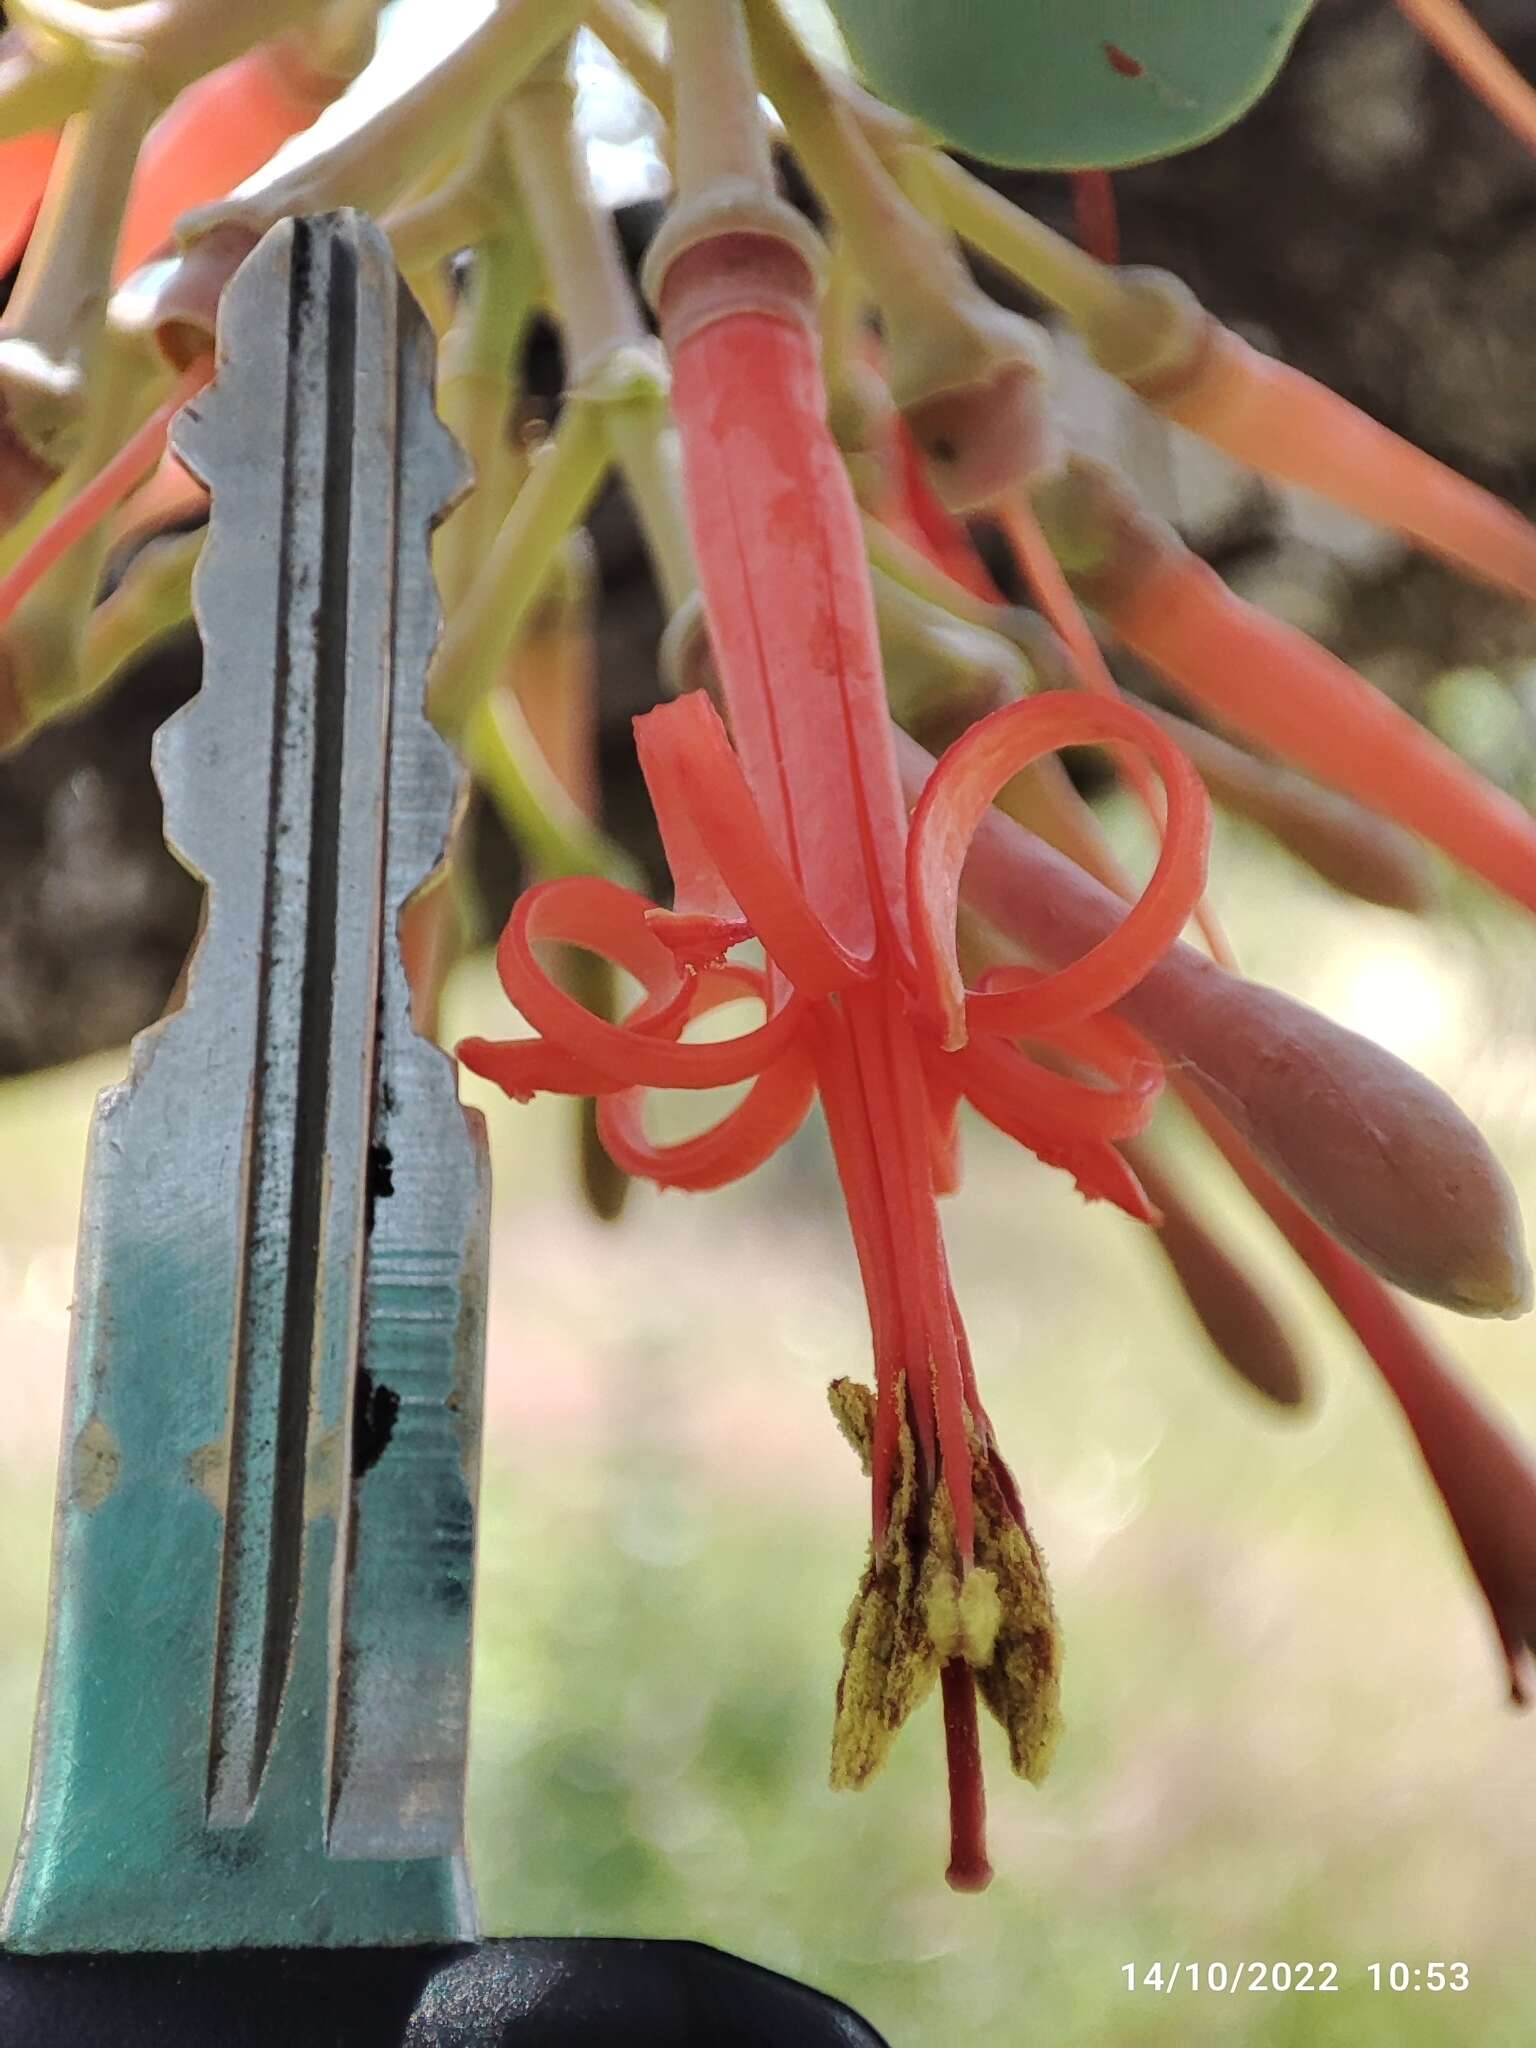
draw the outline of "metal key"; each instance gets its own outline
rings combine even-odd
[[[212,527],[195,595],[207,653],[202,693],[159,736],[168,837],[208,886],[207,919],[182,1008],[135,1043],[129,1079],[97,1104],[81,1229],[50,1624],[25,1830],[3,1915],[0,2039],[23,2048],[707,2048],[729,2040],[780,2048],[880,2048],[879,2036],[837,2001],[695,1943],[526,1938],[479,1943],[463,1850],[463,1795],[485,1302],[488,1183],[480,1119],[459,1106],[451,1064],[413,1031],[396,930],[402,905],[441,856],[455,795],[453,767],[422,717],[425,670],[439,621],[427,537],[462,480],[453,447],[431,412],[430,336],[379,235],[354,214],[283,223],[261,243],[224,294],[216,384],[182,414],[176,449],[213,488]]]
[[[439,623],[428,534],[463,486],[462,462],[432,409],[432,337],[376,229],[348,214],[280,224],[244,266],[224,298],[216,382],[180,416],[175,450],[212,488],[212,524],[195,594],[206,650],[203,691],[159,736],[156,759],[172,845],[208,886],[207,921],[183,1008],[136,1042],[129,1079],[97,1105],[81,1233],[48,1645],[24,1835],[3,1915],[6,1946],[24,1952],[458,1942],[476,1930],[463,1846],[463,1801],[489,1184],[479,1117],[459,1108],[451,1063],[413,1031],[396,930],[402,905],[441,858],[457,787],[450,756],[423,717],[424,675]]]

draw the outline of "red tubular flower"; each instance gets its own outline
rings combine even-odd
[[[255,47],[184,90],[149,132],[136,165],[114,261],[114,277],[119,281],[167,244],[176,216],[200,201],[219,196],[260,167],[283,143],[306,128],[347,83],[345,77],[314,69],[288,41]],[[128,439],[116,457],[76,493],[0,585],[1,623],[54,562],[136,487],[161,458],[170,418],[211,376],[212,362],[202,350],[175,366],[184,372],[170,398]],[[19,235],[11,260],[20,253],[53,161],[57,138],[37,134],[0,146],[0,189],[16,213],[0,213],[0,269],[6,268],[6,234]],[[177,468],[162,496],[173,512],[177,502],[195,507],[204,494]]]
[[[11,617],[22,600],[75,542],[118,505],[162,456],[173,416],[206,385],[213,373],[212,361],[204,357],[185,371],[168,396],[124,444],[119,451],[60,511],[0,582],[0,625]]]
[[[348,82],[346,77],[315,68],[293,42],[282,40],[257,46],[183,90],[149,133],[139,158],[119,240],[114,276],[120,281],[168,245],[176,218],[196,207],[221,197],[265,164],[283,144],[311,125]]]
[[[1179,279],[1154,269],[1124,270],[1116,316],[1084,331],[1097,361],[1161,414],[1264,476],[1301,486],[1393,531],[1480,581],[1527,601],[1536,600],[1536,528],[1511,505],[1439,461],[1308,375],[1259,351],[1204,309]],[[1529,140],[1536,139],[1536,91],[1519,78],[1455,0],[1398,0],[1503,119]]]
[[[1191,360],[1166,379],[1133,387],[1165,416],[1263,475],[1303,486],[1410,539],[1478,580],[1530,602],[1536,599],[1536,529],[1514,508],[1387,428],[1319,382],[1257,350],[1217,320],[1207,317]]]
[[[1400,1406],[1489,1606],[1517,1704],[1529,1698],[1530,1653],[1536,1648],[1536,1470],[1526,1449],[1461,1380],[1406,1308],[1360,1258],[1407,1287],[1470,1313],[1522,1314],[1530,1305],[1530,1273],[1512,1190],[1475,1131],[1436,1090],[1390,1056],[1272,991],[1244,984],[1177,946],[1119,1006],[1164,1052],[1174,1089],[1343,1316]],[[1112,909],[1085,876],[1072,877],[1059,858],[998,816],[979,834],[968,897],[1030,950],[1049,959],[1103,930]],[[1199,1291],[1220,1329],[1235,1306],[1248,1342],[1250,1305],[1232,1297],[1227,1275],[1206,1273]],[[1284,1351],[1259,1359],[1271,1392],[1285,1399],[1295,1383]],[[900,758],[903,780],[912,794],[927,786],[926,758],[908,741]],[[1161,1200],[1155,1164],[1148,1179]]]
[[[59,135],[53,130],[23,134],[0,143],[0,274],[15,267],[25,249],[58,148]]]
[[[1536,1649],[1536,1470],[1528,1450],[1463,1380],[1402,1302],[1330,1237],[1268,1173],[1199,1090],[1188,1090],[1184,1099],[1251,1194],[1330,1298],[1380,1373],[1404,1416],[1482,1592],[1507,1666],[1511,1700],[1520,1707],[1529,1704],[1532,1651]]]
[[[1117,1013],[1155,1046],[1176,1082],[1192,1078],[1329,1234],[1393,1284],[1462,1313],[1509,1318],[1528,1312],[1534,1291],[1522,1220],[1511,1183],[1476,1129],[1444,1093],[1394,1055],[1275,990],[1247,981],[1181,944],[1173,947],[1120,1002]],[[1054,963],[1115,930],[1119,899],[997,811],[978,830],[965,878],[967,905],[1033,959]],[[903,782],[915,803],[932,780],[932,759],[904,735],[898,752]]]
[[[672,912],[595,879],[560,881],[529,891],[515,908],[497,956],[504,984],[540,1038],[459,1048],[465,1063],[519,1096],[546,1089],[598,1094],[604,1135],[620,1164],[665,1186],[712,1187],[753,1169],[798,1126],[817,1092],[826,1115],[870,1312],[876,1389],[836,1383],[833,1410],[872,1478],[872,1549],[847,1628],[833,1749],[834,1783],[862,1784],[881,1763],[904,1717],[940,1679],[951,1788],[951,1884],[973,1890],[988,1881],[975,1693],[1006,1728],[1015,1770],[1038,1778],[1055,1735],[1058,1648],[1044,1572],[979,1395],[948,1272],[935,1188],[953,1183],[953,1114],[961,1096],[1095,1195],[1147,1218],[1149,1205],[1113,1143],[1145,1126],[1162,1079],[1158,1057],[1127,1027],[1099,1019],[1173,942],[1202,889],[1209,815],[1201,786],[1176,746],[1132,707],[1063,694],[1006,707],[970,730],[939,766],[909,831],[895,761],[857,508],[825,419],[808,275],[799,256],[765,233],[732,233],[704,240],[672,260],[661,295],[692,533],[731,739],[706,695],[688,697],[637,720],[637,743],[677,890]],[[1163,780],[1169,821],[1156,876],[1122,924],[1057,973],[1008,973],[967,991],[955,956],[954,909],[968,841],[998,788],[1030,760],[1086,740],[1137,747]],[[644,999],[621,1025],[597,1020],[556,986],[534,956],[540,938],[603,952],[642,983]],[[749,1095],[713,1129],[676,1147],[655,1146],[642,1128],[644,1090],[752,1080]],[[761,999],[765,1021],[742,1037],[704,1045],[681,1041],[690,1018],[746,993]],[[1030,1058],[1017,1040],[1032,1037],[1103,1080],[1101,1087]],[[767,969],[739,968],[724,955],[747,935],[762,941]]]
[[[1536,154],[1536,90],[1518,71],[1459,0],[1398,0],[1399,8],[1506,127]]]
[[[1155,1238],[1159,1248],[1217,1354],[1260,1395],[1281,1408],[1299,1408],[1308,1398],[1308,1378],[1290,1335],[1263,1292],[1225,1246],[1213,1238],[1188,1205],[1165,1157],[1154,1150],[1150,1138],[1128,1142],[1127,1158],[1161,1213],[1162,1221]]]
[[[1074,578],[1080,595],[1105,621],[1119,643],[1160,673],[1180,696],[1210,714],[1221,727],[1419,835],[1526,908],[1536,910],[1536,821],[1334,654],[1286,623],[1244,601],[1163,522],[1148,513],[1114,471],[1077,459],[1050,485],[1056,517],[1080,523],[1093,538],[1099,559]],[[998,516],[1020,560],[1048,563],[1029,507],[1004,504]]]
[[[1492,786],[1331,652],[1237,597],[1205,563],[1183,553],[1156,568],[1126,601],[1105,606],[1117,638],[1219,722],[1424,837],[1527,909],[1536,910],[1536,823],[1520,805]]]
[[[1000,591],[974,547],[964,521],[940,503],[928,479],[910,427],[893,406],[890,417],[888,463],[892,478],[887,501],[878,508],[881,520],[971,595],[990,603],[1003,603]]]

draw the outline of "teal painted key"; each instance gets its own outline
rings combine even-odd
[[[203,691],[159,736],[168,839],[208,886],[208,917],[183,1008],[135,1042],[129,1080],[102,1096],[94,1121],[77,1278],[49,1637],[24,1835],[3,1915],[11,1952],[433,1943],[472,1937],[476,1918],[463,1852],[463,1800],[489,1187],[479,1119],[459,1107],[450,1061],[414,1033],[396,935],[401,906],[440,858],[457,788],[449,755],[423,719],[424,677],[439,621],[428,534],[462,485],[460,459],[432,411],[431,338],[376,229],[348,214],[281,224],[260,245],[224,296],[216,382],[181,415],[175,446],[212,490],[212,528],[196,587],[207,658]]]

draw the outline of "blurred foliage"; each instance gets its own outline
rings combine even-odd
[[[859,1563],[866,1498],[823,1405],[830,1376],[865,1369],[868,1336],[820,1132],[813,1127],[751,1184],[697,1200],[640,1191],[619,1228],[600,1227],[575,1199],[568,1105],[487,1103],[498,1169],[472,1810],[475,1861],[487,1923],[498,1930],[685,1936],[717,1943],[835,1990],[867,2013],[897,2048],[1183,2048],[1189,2041],[1340,2048],[1526,2048],[1536,1996],[1527,1904],[1535,1874],[1536,1730],[1508,1713],[1482,1615],[1384,1396],[1244,1204],[1229,1219],[1311,1339],[1324,1399],[1301,1423],[1266,1413],[1204,1353],[1152,1250],[1124,1218],[1087,1211],[1064,1182],[978,1130],[950,1235],[984,1384],[1054,1573],[1067,1636],[1067,1733],[1052,1781],[1038,1793],[1009,1779],[989,1725],[995,1887],[979,1900],[946,1893],[941,1741],[932,1705],[868,1794],[836,1797],[824,1787],[838,1631]],[[1414,1056],[1482,1120],[1529,1200],[1536,1200],[1536,1037],[1513,917],[1471,895],[1433,926],[1344,903],[1247,833],[1225,830],[1219,906],[1248,965]],[[84,1119],[118,1059],[0,1087],[0,1343],[8,1362],[1,1454],[6,1569],[0,1582],[0,1810],[18,1818],[45,1592],[47,1525]],[[1321,1995],[1126,1992],[1123,1964],[1335,1960],[1341,1990]],[[1445,1335],[1492,1394],[1536,1426],[1524,1333],[1444,1321]],[[1373,1993],[1368,1963],[1466,1960],[1473,1988],[1459,1995]],[[450,1029],[488,1028],[503,1012],[483,958],[452,987]],[[1222,1182],[1202,1169],[1200,1193],[1220,1205]],[[1125,811],[1111,821],[1128,844],[1141,826]]]
[[[1529,803],[1536,800],[1536,718],[1532,698],[1532,671],[1528,668],[1513,682],[1482,667],[1464,666],[1445,673],[1429,688],[1424,711],[1429,728],[1489,779]]]

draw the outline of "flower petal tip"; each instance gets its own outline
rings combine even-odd
[[[1531,1265],[1523,1245],[1515,1240],[1489,1246],[1486,1257],[1478,1266],[1459,1274],[1454,1305],[1467,1315],[1511,1321],[1522,1319],[1536,1304],[1536,1292]]]
[[[488,1064],[490,1055],[496,1050],[492,1043],[481,1037],[468,1037],[458,1042],[454,1048],[454,1059],[474,1074],[489,1079]]]
[[[531,1102],[537,1092],[536,1088],[509,1081],[504,1072],[504,1062],[500,1057],[505,1050],[487,1038],[461,1038],[452,1053],[466,1073],[472,1073],[480,1081],[494,1081],[512,1102]]]
[[[1532,1673],[1532,1660],[1530,1652],[1524,1644],[1505,1645],[1505,1654],[1508,1668],[1510,1704],[1518,1711],[1527,1711],[1532,1703],[1531,1679]]]
[[[712,914],[658,908],[646,910],[645,921],[648,929],[666,945],[681,968],[698,971],[719,964],[732,947],[752,937],[752,927],[747,921],[726,919]]]
[[[1518,1251],[1515,1283],[1511,1287],[1507,1306],[1500,1311],[1503,1320],[1516,1320],[1531,1312],[1536,1303],[1536,1282],[1529,1259],[1522,1246]]]

